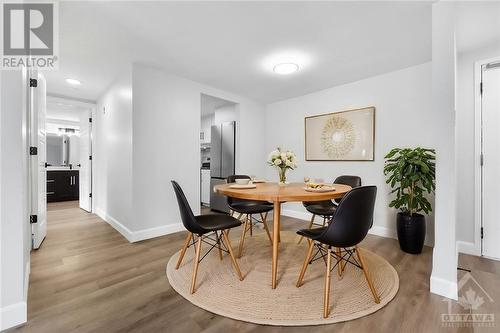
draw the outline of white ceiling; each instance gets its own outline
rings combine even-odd
[[[480,48],[496,44],[500,47],[500,2],[496,1],[481,1],[479,2],[459,2],[457,5],[457,23],[456,36],[457,50],[459,53],[471,51]]]
[[[90,112],[90,106],[86,105],[83,103],[79,102],[51,96],[48,96],[47,101],[47,117],[49,121],[57,120],[62,121],[79,122],[82,112]]]
[[[60,37],[60,71],[47,72],[48,92],[95,101],[130,62],[139,62],[161,67],[175,74],[268,103],[302,95],[319,90],[429,61],[431,57],[431,2],[191,2],[60,2],[59,15]],[[269,70],[273,62],[286,60],[299,61],[302,70],[289,76],[280,76]],[[83,82],[79,88],[70,88],[63,80],[69,76]]]

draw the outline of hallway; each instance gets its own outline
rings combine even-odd
[[[182,298],[171,290],[165,277],[164,266],[169,256],[177,250],[183,238],[183,233],[169,237],[170,242],[162,238],[136,244],[131,244],[105,222],[95,215],[86,213],[78,208],[78,202],[63,202],[48,205],[48,234],[40,250],[32,252],[32,262],[28,306],[29,323],[20,330],[36,332],[67,332],[75,329],[79,331],[102,331],[104,326],[108,332],[121,330],[133,323],[151,314],[149,309],[161,313],[162,307],[156,306],[164,300],[164,307],[178,301]]]

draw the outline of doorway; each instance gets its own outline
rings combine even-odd
[[[480,146],[481,150],[480,159],[481,190],[480,219],[481,255],[495,259],[500,260],[500,214],[498,210],[498,204],[500,201],[500,194],[498,190],[500,186],[499,168],[500,160],[500,59],[495,60],[482,63],[480,69],[480,87],[479,91],[480,97],[480,122],[481,126],[480,133]]]
[[[200,178],[200,198],[201,204],[200,213],[207,214],[214,212],[218,212],[229,213],[225,197],[213,193],[213,187],[218,184],[225,182],[226,177],[235,173],[236,161],[236,153],[238,114],[237,103],[226,100],[213,96],[201,94],[200,101],[201,118],[200,119],[200,159],[201,163]]]
[[[77,201],[80,208],[88,212],[92,212],[92,114],[95,105],[81,102],[66,98],[47,96],[47,117],[46,122],[47,144],[47,202]]]
[[[30,129],[29,141],[30,147],[30,221],[32,225],[32,249],[39,249],[47,233],[47,207],[62,202],[66,202],[87,212],[92,213],[92,115],[95,110],[95,104],[84,102],[63,97],[51,96],[47,94],[46,81],[42,74],[33,71],[29,74],[30,84],[28,89]]]

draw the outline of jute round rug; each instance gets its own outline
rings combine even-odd
[[[272,249],[266,235],[262,233],[246,239],[243,255],[238,261],[244,277],[244,281],[239,281],[235,274],[228,254],[220,261],[217,249],[212,250],[199,265],[196,291],[192,296],[189,292],[193,266],[194,249],[189,248],[179,269],[174,269],[180,252],[172,256],[167,264],[166,273],[171,286],[181,295],[195,305],[213,313],[234,319],[258,324],[288,326],[317,325],[334,323],[356,319],[373,313],[385,306],[395,297],[399,287],[399,279],[396,271],[385,259],[367,250],[363,251],[365,260],[371,274],[373,282],[381,299],[379,304],[375,303],[362,271],[353,265],[348,264],[342,278],[338,278],[336,269],[332,270],[330,298],[330,316],[326,319],[322,318],[325,266],[322,259],[315,261],[308,267],[303,284],[299,289],[295,286],[307,248],[307,241],[297,244],[297,235],[291,232],[282,232],[278,265],[278,285],[276,289],[271,289],[271,259]],[[202,254],[208,249],[208,245],[203,244]],[[233,240],[233,248],[237,251],[237,241]]]

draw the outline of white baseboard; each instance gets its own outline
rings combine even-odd
[[[447,280],[437,277],[431,275],[430,280],[430,292],[439,295],[443,296],[450,299],[457,300],[458,298],[458,287],[456,281],[451,281]]]
[[[313,215],[307,212],[303,212],[294,210],[287,209],[284,209],[282,210],[281,211],[281,215],[282,215],[299,219],[310,221]]]
[[[387,238],[398,239],[396,229],[381,226],[373,225],[369,231],[369,235],[370,234]],[[299,219],[310,221],[312,214],[305,212],[297,211],[295,210],[285,209],[281,211],[282,215]],[[432,247],[434,246],[426,236],[425,245]]]
[[[369,230],[369,234],[371,234],[379,236],[388,238],[397,239],[397,231],[394,229],[392,229],[385,227],[373,225],[371,229]]]
[[[479,256],[481,255],[480,251],[473,242],[458,241],[456,242],[457,246],[457,251],[460,253],[477,256]]]
[[[374,225],[369,231],[369,233],[375,235],[383,237],[397,239],[397,233],[395,229],[392,229],[384,227]],[[310,221],[312,214],[305,212],[298,211],[294,210],[286,209],[281,211],[282,215],[299,219]]]
[[[130,242],[138,242],[144,240],[158,237],[177,232],[184,230],[184,227],[182,223],[178,223],[165,225],[157,227],[145,229],[137,231],[132,231],[125,226],[117,220],[98,207],[95,211],[98,216],[109,224],[121,234]]]
[[[103,210],[99,208],[96,208],[96,213],[99,217],[105,221],[121,234],[130,242],[132,242],[132,231],[131,231],[117,220],[111,216],[109,215]]]
[[[27,322],[27,302],[19,302],[17,303],[0,308],[0,331],[1,331],[21,325]]]
[[[30,259],[28,259],[28,261],[26,264],[25,268],[24,285],[24,300],[27,302],[29,286],[30,267],[31,267],[30,263]]]
[[[134,232],[132,232],[132,242],[136,242],[165,235],[185,230],[185,229],[182,223],[176,223],[178,224],[173,224],[161,226],[153,228],[146,229]]]

